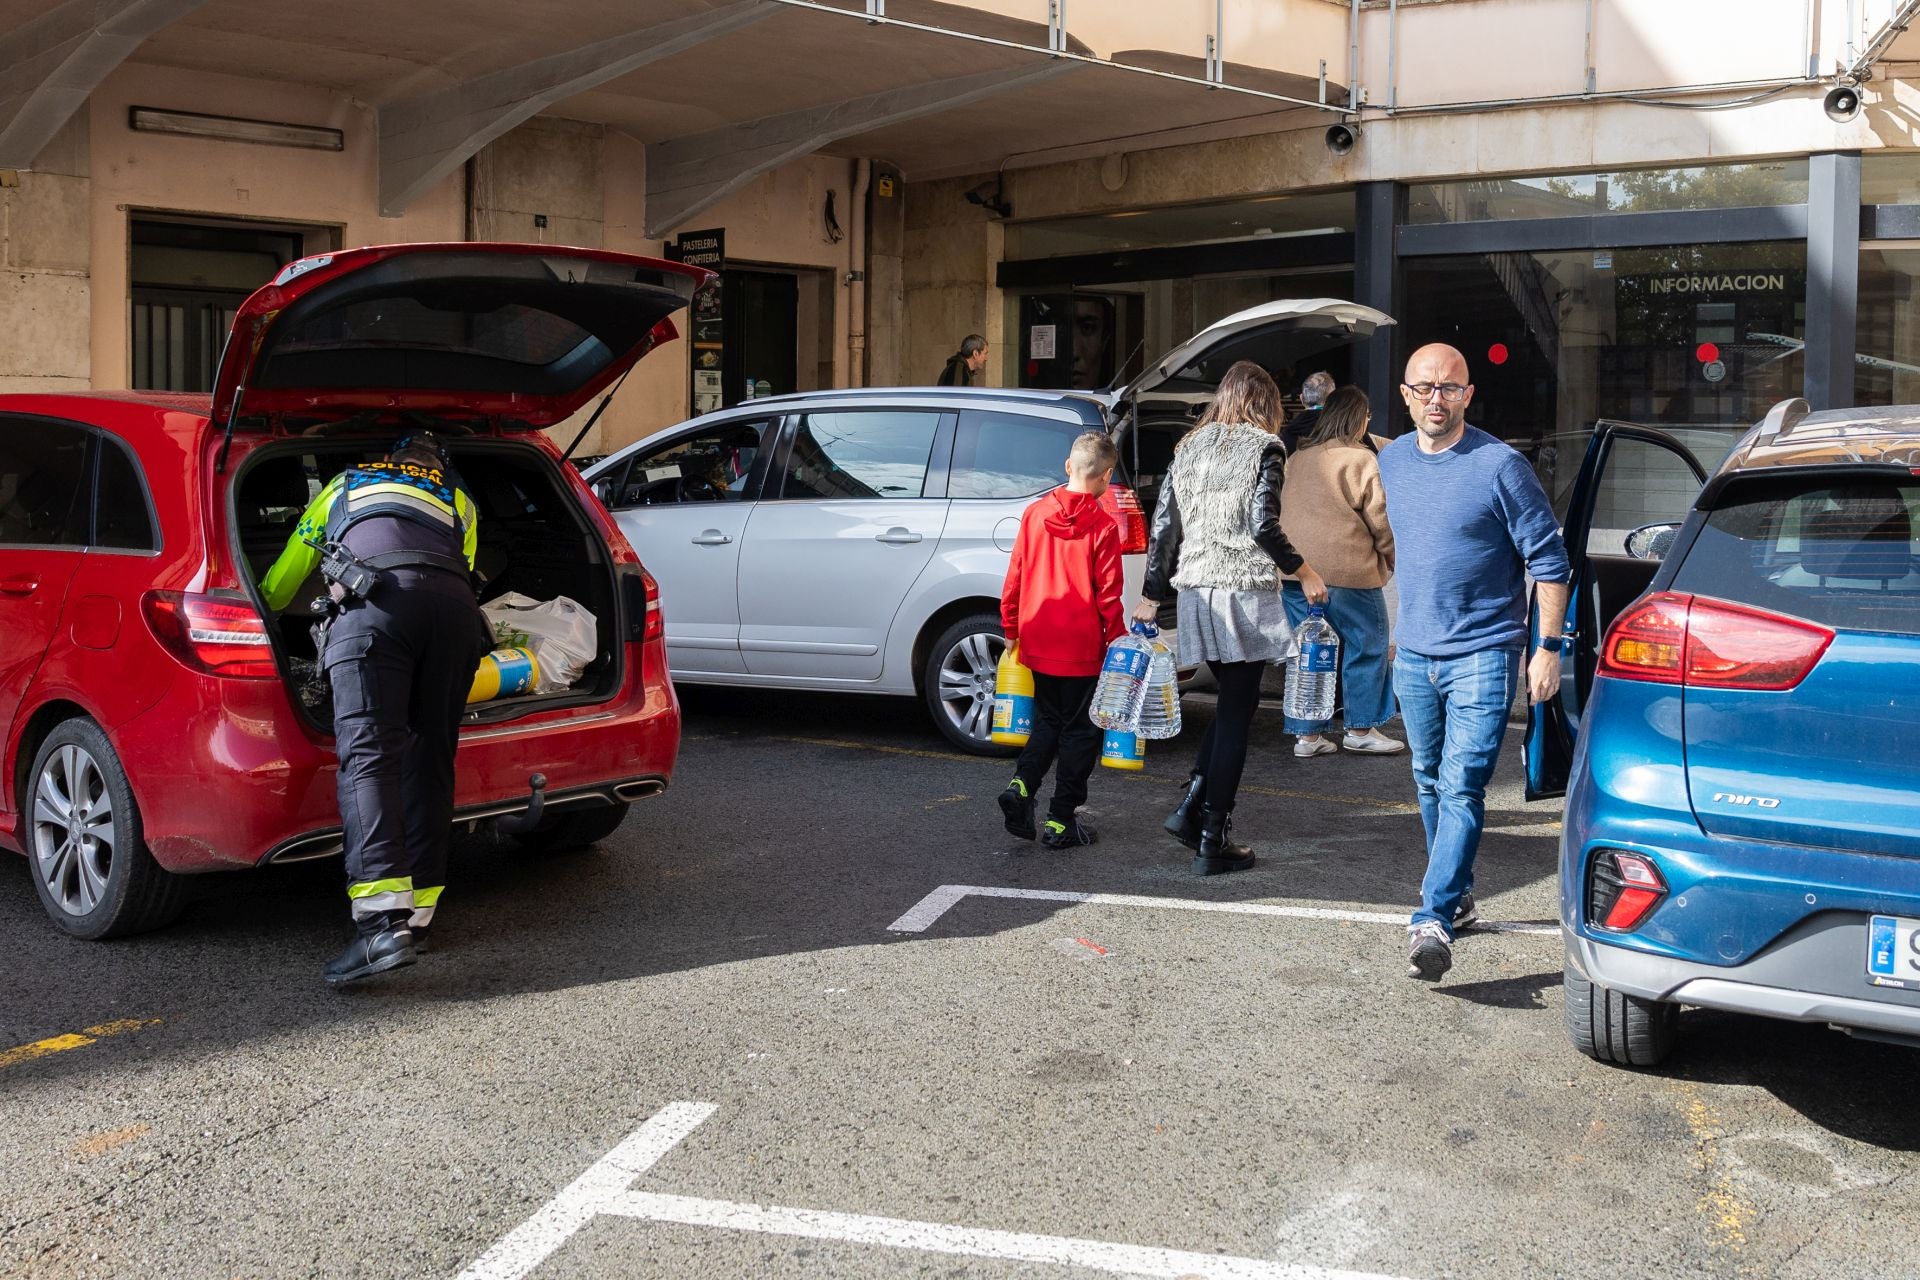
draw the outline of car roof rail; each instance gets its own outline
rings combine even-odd
[[[1780,437],[1788,434],[1806,417],[1812,412],[1809,402],[1800,396],[1778,402],[1773,406],[1762,421],[1756,438],[1753,443],[1755,447],[1765,447],[1772,444]]]

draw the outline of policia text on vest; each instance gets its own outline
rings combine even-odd
[[[492,641],[471,582],[479,515],[453,470],[445,444],[426,432],[400,439],[387,462],[356,465],[332,479],[310,504],[261,586],[270,610],[283,610],[316,566],[335,570],[328,578],[331,619],[319,657],[331,685],[346,866],[356,937],[323,971],[326,982],[340,985],[412,963],[426,939],[445,881],[454,798],[454,760],[460,719],[474,671]],[[346,552],[323,567],[323,547]],[[350,572],[355,563],[370,571],[370,582]],[[358,591],[346,591],[340,577],[353,577]]]

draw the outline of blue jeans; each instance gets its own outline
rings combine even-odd
[[[1330,587],[1325,616],[1341,639],[1340,667],[1343,716],[1346,726],[1377,727],[1392,719],[1396,710],[1387,662],[1388,616],[1383,589]],[[1290,580],[1283,582],[1283,601],[1289,623],[1296,628],[1306,619],[1310,607],[1299,583]],[[1284,724],[1288,734],[1311,735],[1322,733],[1331,721],[1307,721],[1287,717]]]
[[[1485,789],[1495,769],[1520,677],[1522,649],[1498,648],[1451,658],[1430,658],[1401,649],[1394,660],[1393,679],[1407,735],[1419,807],[1427,838],[1428,864],[1422,886],[1422,907],[1412,915],[1412,924],[1436,921],[1452,936],[1452,921],[1462,897],[1472,887],[1474,862],[1483,826]]]

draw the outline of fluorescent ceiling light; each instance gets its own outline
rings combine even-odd
[[[334,151],[343,151],[343,132],[336,129],[141,107],[130,108],[129,125],[132,130],[270,145]]]

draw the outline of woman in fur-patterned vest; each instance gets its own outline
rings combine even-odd
[[[1229,819],[1244,766],[1250,728],[1266,663],[1284,658],[1291,636],[1281,594],[1281,573],[1294,576],[1311,601],[1324,602],[1328,594],[1324,581],[1296,552],[1281,529],[1280,512],[1286,454],[1276,435],[1283,416],[1278,386],[1260,366],[1243,360],[1229,368],[1210,408],[1178,446],[1160,491],[1153,521],[1143,601],[1135,608],[1134,618],[1150,622],[1170,591],[1177,591],[1179,661],[1183,667],[1206,662],[1219,685],[1216,714],[1201,743],[1184,799],[1164,824],[1167,831],[1196,853],[1192,869],[1202,876],[1241,870],[1254,866],[1254,853],[1229,839]]]

